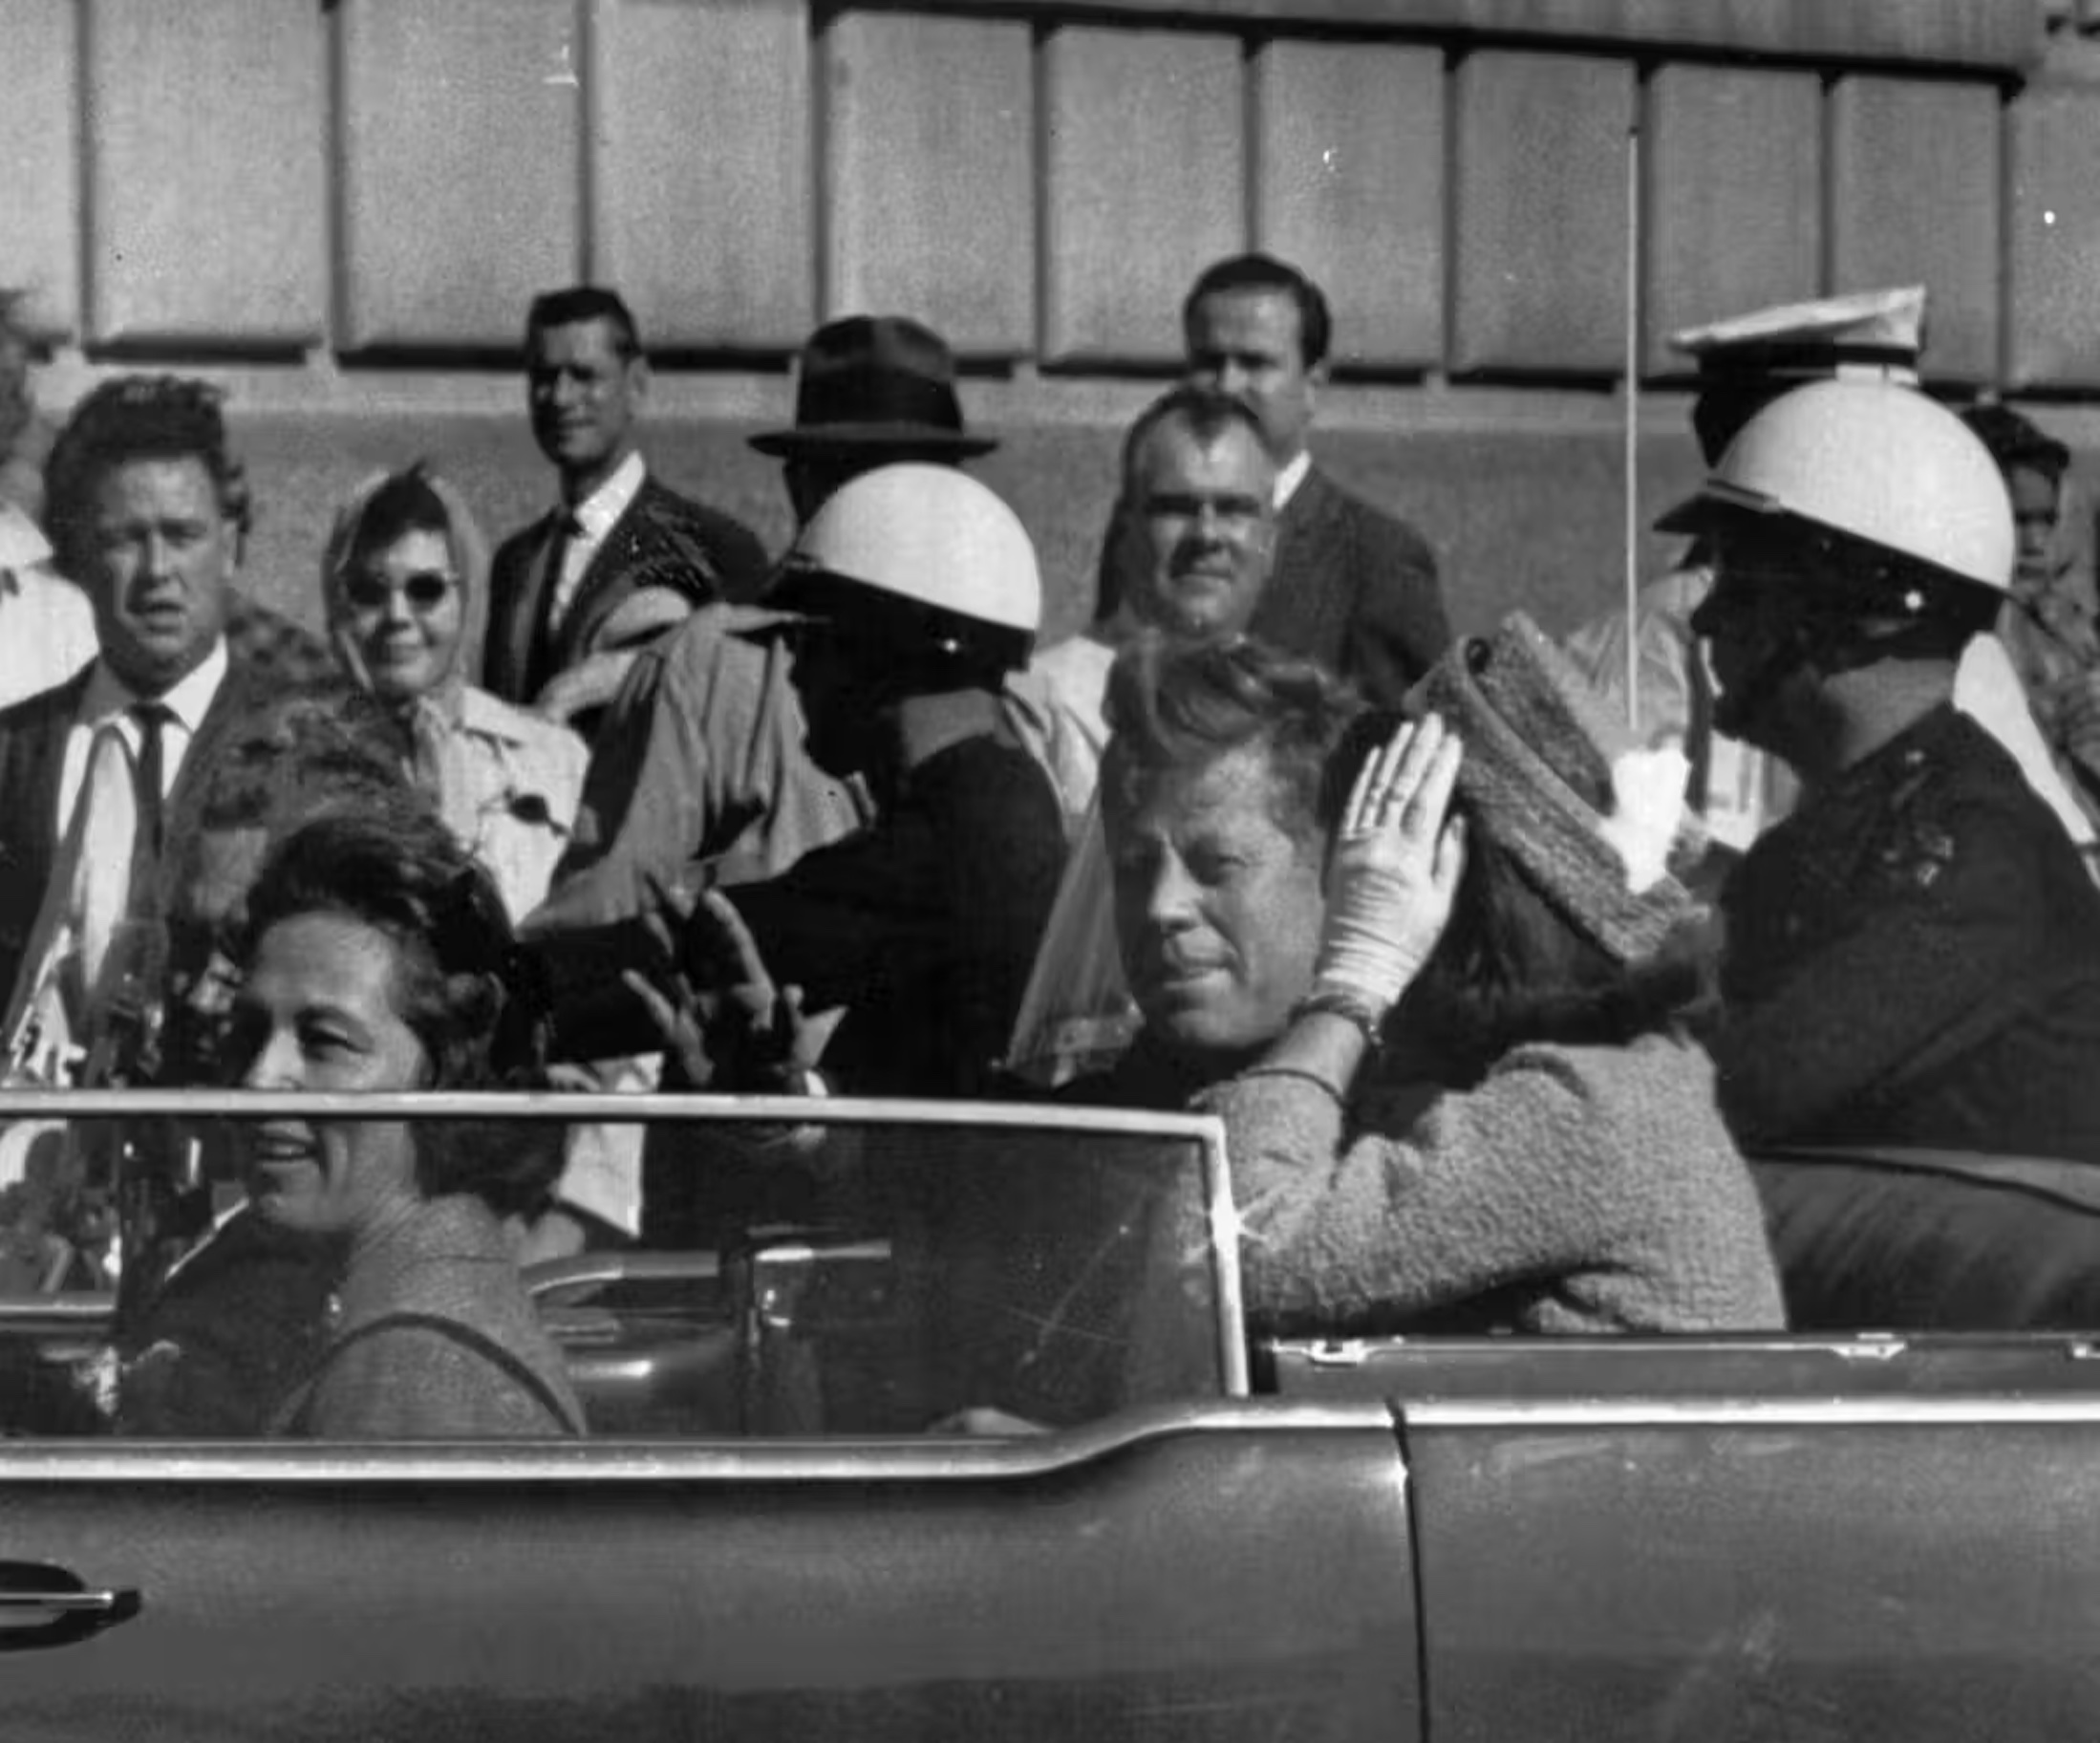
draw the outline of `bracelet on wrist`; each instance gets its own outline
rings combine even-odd
[[[1344,1090],[1317,1072],[1306,1068],[1286,1065],[1262,1065],[1250,1066],[1238,1073],[1235,1081],[1242,1083],[1262,1078],[1278,1078],[1303,1082],[1321,1091],[1338,1108],[1347,1112],[1348,1097]]]
[[[1333,1016],[1348,1022],[1360,1030],[1367,1045],[1376,1048],[1381,1043],[1383,1024],[1391,1007],[1361,992],[1338,989],[1313,992],[1291,1008],[1290,1017],[1292,1022],[1312,1015]]]

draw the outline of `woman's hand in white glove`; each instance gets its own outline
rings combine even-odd
[[[1422,969],[1448,922],[1464,860],[1464,820],[1447,817],[1463,750],[1458,739],[1434,713],[1418,723],[1403,723],[1388,742],[1367,759],[1352,788],[1333,847],[1326,878],[1326,915],[1314,983],[1314,997],[1341,997],[1382,1014],[1392,1007]]]

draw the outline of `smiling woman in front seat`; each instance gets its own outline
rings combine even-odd
[[[465,1438],[581,1433],[583,1413],[521,1283],[503,1219],[540,1209],[560,1168],[560,1148],[465,1124],[280,1119],[250,1127],[249,1193],[258,1216],[324,1248],[338,1279],[316,1359],[275,1411],[272,1432],[323,1438]],[[511,979],[511,933],[491,881],[431,817],[342,814],[313,820],[273,850],[249,899],[246,958],[231,1040],[240,1083],[246,1088],[326,1091],[497,1088],[533,1082],[531,1022]]]

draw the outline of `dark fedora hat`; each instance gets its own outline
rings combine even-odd
[[[896,316],[853,316],[825,324],[813,334],[801,354],[794,427],[751,437],[750,445],[761,453],[782,457],[831,450],[887,448],[959,457],[987,453],[997,445],[995,439],[966,434],[954,384],[954,356],[941,337],[917,322]]]

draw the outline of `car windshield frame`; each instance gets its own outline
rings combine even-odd
[[[497,1120],[511,1123],[658,1125],[827,1126],[844,1130],[908,1128],[1082,1136],[1089,1133],[1193,1146],[1199,1163],[1218,1385],[1211,1394],[1138,1411],[1232,1404],[1252,1396],[1252,1370],[1244,1324],[1238,1230],[1223,1122],[1214,1115],[1026,1103],[998,1103],[892,1098],[457,1091],[347,1093],[258,1090],[0,1087],[0,1131],[18,1123],[155,1119],[247,1122],[275,1118],[425,1121]],[[19,1294],[0,1295],[0,1333],[88,1331],[111,1318],[114,1297],[104,1290],[71,1299]]]

